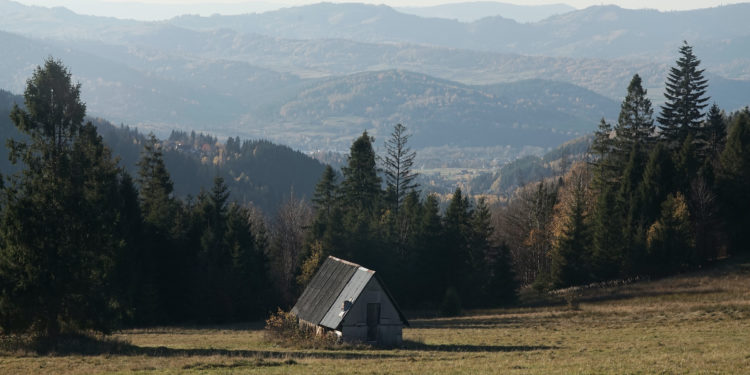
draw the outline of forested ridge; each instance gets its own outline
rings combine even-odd
[[[203,189],[211,188],[215,176],[222,176],[230,189],[233,200],[250,202],[268,213],[274,213],[276,208],[291,194],[301,197],[311,197],[314,184],[323,170],[323,165],[299,151],[264,140],[242,140],[238,137],[232,137],[220,142],[215,136],[193,132],[172,131],[168,139],[158,140],[165,164],[174,182],[175,194],[180,197],[195,196]],[[148,136],[137,129],[122,125],[117,126],[101,118],[90,118],[104,142],[119,159],[120,164],[133,176],[138,172],[137,164],[144,146],[148,141]],[[0,89],[0,138],[4,147],[5,140],[25,136],[11,123],[9,115],[14,103],[23,106],[24,98]],[[0,172],[7,174],[17,171],[20,166],[13,164],[4,156],[0,161]],[[281,169],[288,173],[278,173]]]
[[[670,68],[664,91],[665,103],[658,108],[653,108],[639,76],[633,76],[618,119],[614,125],[601,121],[585,160],[573,165],[565,174],[522,187],[511,198],[509,203],[495,211],[499,236],[509,244],[518,275],[524,284],[533,283],[539,290],[638,276],[659,276],[696,269],[723,257],[747,251],[745,228],[748,222],[748,151],[750,115],[747,108],[728,115],[706,95],[709,83],[691,46],[685,43],[674,66]]]
[[[415,153],[409,146],[410,132],[399,123],[383,142],[384,153],[375,155],[375,140],[365,131],[352,144],[344,166],[338,171],[329,166],[315,172],[320,175],[309,202],[289,190],[271,215],[263,215],[249,196],[232,196],[233,182],[252,181],[258,172],[237,175],[244,158],[260,153],[268,143],[231,138],[220,146],[212,136],[174,132],[166,141],[142,136],[131,130],[86,122],[80,89],[62,63],[49,58],[29,79],[22,107],[14,106],[8,114],[18,130],[7,144],[15,173],[4,172],[0,208],[0,324],[3,333],[31,331],[53,336],[68,331],[91,329],[107,332],[122,326],[241,321],[262,317],[277,306],[290,307],[327,255],[342,257],[378,271],[402,308],[438,310],[447,315],[459,313],[462,308],[494,307],[515,302],[519,285],[532,285],[539,290],[638,276],[660,276],[701,267],[721,257],[746,251],[744,230],[750,219],[750,202],[746,196],[750,179],[750,113],[747,109],[726,115],[706,94],[708,83],[690,45],[684,43],[666,81],[665,104],[653,109],[639,75],[633,76],[615,125],[602,120],[585,157],[554,168],[565,173],[557,178],[546,172],[538,176],[544,180],[522,186],[503,204],[492,206],[483,198],[473,198],[457,187],[442,211],[439,196],[423,193],[416,183]],[[193,195],[176,194],[178,168],[166,162],[171,152],[189,154],[183,167],[200,176],[202,166],[213,168],[212,186]],[[114,131],[133,133],[121,142],[140,144],[137,153],[123,145],[111,147],[131,150],[118,161],[104,141]],[[135,161],[132,174],[126,165]]]

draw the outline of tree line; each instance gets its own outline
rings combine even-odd
[[[293,296],[305,286],[325,257],[332,255],[365,265],[379,272],[401,305],[410,308],[441,308],[447,295],[457,295],[465,307],[487,307],[513,302],[516,296],[517,284],[513,275],[507,247],[495,240],[490,208],[484,199],[472,200],[459,189],[455,190],[443,214],[436,195],[422,195],[414,181],[416,175],[412,169],[415,154],[407,145],[409,136],[404,125],[397,124],[385,144],[385,156],[378,158],[373,149],[374,140],[366,131],[352,144],[346,165],[340,175],[328,166],[316,187],[313,200],[314,217],[296,253],[289,256],[297,261],[288,270],[298,269],[296,280],[289,280],[287,305],[293,303]]]
[[[750,112],[746,109],[727,115],[706,95],[708,83],[691,46],[686,43],[679,49],[679,58],[669,72],[664,93],[665,101],[655,119],[654,110],[638,74],[632,77],[615,126],[602,120],[595,134],[587,162],[577,164],[559,179],[550,179],[526,186],[518,191],[509,204],[496,212],[498,231],[510,246],[517,273],[523,283],[532,284],[542,289],[645,275],[659,276],[694,269],[725,256],[746,251],[747,241],[745,229],[750,218],[750,203],[747,196],[750,178],[750,157],[749,146]]]
[[[267,270],[264,238],[254,231],[249,218],[253,208],[230,202],[227,186],[222,177],[216,177],[211,191],[202,190],[195,198],[177,199],[173,193],[173,183],[165,165],[159,142],[153,134],[143,147],[135,178],[119,165],[91,122],[83,123],[86,107],[80,100],[80,84],[71,84],[71,75],[59,61],[48,59],[43,66],[37,68],[26,85],[24,110],[15,105],[10,114],[11,120],[24,136],[8,141],[11,162],[20,165],[20,171],[3,179],[0,202],[0,325],[3,333],[31,331],[55,337],[62,332],[92,329],[106,332],[121,325],[141,325],[183,322],[221,322],[262,316],[273,302]]]
[[[601,121],[586,162],[574,164],[564,176],[524,186],[505,204],[491,208],[485,199],[473,199],[457,188],[442,210],[439,196],[422,193],[415,182],[414,153],[408,146],[409,132],[399,123],[385,142],[385,155],[377,156],[373,139],[366,131],[352,143],[346,162],[340,173],[328,165],[317,184],[310,204],[290,193],[272,217],[266,217],[256,206],[231,201],[227,182],[217,174],[211,189],[178,199],[164,157],[164,143],[152,136],[144,141],[134,177],[118,164],[92,123],[84,123],[85,105],[80,99],[80,89],[61,62],[49,59],[34,72],[26,87],[24,109],[14,105],[9,118],[23,135],[9,141],[10,159],[19,171],[0,178],[0,329],[5,333],[31,331],[53,336],[69,330],[92,329],[106,332],[121,326],[190,323],[216,323],[257,319],[278,306],[290,307],[328,254],[353,261],[378,271],[401,306],[416,309],[491,307],[514,302],[519,284],[531,284],[542,289],[641,275],[662,275],[696,268],[724,256],[745,250],[745,229],[750,221],[750,152],[750,113],[747,109],[727,115],[706,96],[707,82],[691,47],[685,43],[666,83],[665,101],[657,118],[638,75],[632,78],[616,125]],[[259,148],[231,138],[224,147],[223,164]],[[174,133],[171,141],[195,142],[195,135]]]
[[[0,178],[0,328],[3,333],[34,332],[53,337],[65,332],[90,329],[107,332],[122,326],[243,321],[262,317],[277,306],[290,306],[325,256],[331,254],[364,264],[382,273],[405,306],[438,306],[449,288],[466,296],[466,306],[486,306],[514,299],[515,287],[506,248],[494,245],[488,205],[483,200],[473,203],[457,189],[446,214],[441,216],[436,196],[421,197],[411,171],[415,154],[407,148],[406,128],[398,124],[387,144],[388,155],[381,159],[374,154],[371,137],[365,133],[354,142],[340,184],[338,172],[326,167],[311,205],[291,193],[272,218],[267,218],[255,205],[231,202],[227,183],[218,174],[210,190],[201,190],[195,197],[178,198],[164,158],[165,144],[152,135],[144,141],[133,176],[118,162],[92,122],[84,122],[86,106],[80,99],[80,84],[72,84],[71,74],[61,62],[50,58],[33,72],[24,93],[24,108],[14,105],[9,117],[21,135],[8,140],[10,159],[16,172]],[[224,163],[231,163],[245,152],[258,152],[263,143],[241,143],[238,137],[226,143]],[[198,138],[174,132],[170,143]],[[382,188],[380,164],[387,182]],[[463,274],[472,274],[472,281],[464,280]]]

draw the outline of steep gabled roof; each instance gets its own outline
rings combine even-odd
[[[348,311],[342,311],[341,307],[345,301],[355,302],[365,287],[375,275],[375,271],[370,270],[359,265],[337,258],[329,256],[321,266],[304,291],[291,311],[301,319],[311,323],[324,326],[331,329],[338,329]],[[390,294],[385,287],[379,277],[375,277],[398,312],[404,324],[408,325],[407,321]]]

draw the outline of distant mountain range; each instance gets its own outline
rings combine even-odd
[[[488,17],[469,23],[437,18],[425,18],[403,13],[383,5],[321,3],[313,5],[282,9],[265,13],[229,16],[185,16],[172,19],[170,23],[177,26],[198,30],[212,30],[228,28],[242,32],[296,39],[344,39],[367,42],[409,43],[486,51],[554,56],[608,58],[655,57],[671,59],[675,49],[685,39],[719,60],[750,57],[750,50],[739,50],[750,41],[750,31],[746,26],[746,17],[750,11],[750,4],[739,4],[691,11],[661,12],[654,10],[632,10],[611,6],[595,6],[550,17],[537,22],[523,24],[500,16]]]
[[[486,17],[499,16],[505,18],[514,20],[520,23],[537,22],[554,15],[562,14],[576,10],[571,6],[564,4],[530,5],[520,5],[488,1],[478,1],[476,2],[452,3],[433,6],[413,7],[396,7],[395,9],[400,12],[419,16],[425,18],[436,18],[455,19],[461,22],[473,22]]]
[[[525,24],[494,15],[471,22],[406,14],[385,6],[328,3],[282,9],[266,13],[229,16],[184,16],[157,23],[79,15],[62,8],[27,7],[8,0],[0,0],[0,87],[20,93],[35,66],[49,55],[63,60],[83,86],[83,95],[90,113],[164,135],[173,129],[206,131],[221,136],[239,136],[268,139],[306,150],[346,150],[354,137],[366,129],[381,140],[398,121],[414,132],[413,143],[420,148],[509,146],[518,151],[526,146],[548,148],[593,130],[601,116],[614,121],[631,75],[639,73],[656,105],[661,102],[663,81],[684,38],[693,44],[710,80],[709,94],[721,107],[731,111],[750,104],[750,28],[746,28],[750,3],[685,12],[663,12],[603,6],[570,11]],[[497,4],[464,4],[467,11]]]
[[[35,63],[49,54],[62,59],[83,85],[83,95],[92,113],[115,121],[165,132],[173,128],[205,131],[220,135],[264,138],[306,149],[347,149],[353,138],[367,128],[378,137],[386,136],[395,123],[404,123],[416,133],[412,141],[424,147],[451,144],[470,146],[501,144],[550,147],[591,130],[601,117],[613,118],[618,113],[615,101],[575,85],[552,81],[532,80],[490,85],[467,85],[407,71],[393,70],[357,73],[341,76],[304,79],[231,60],[197,60],[192,58],[170,57],[143,62],[100,48],[98,56],[91,47],[88,52],[57,46],[49,40],[39,41],[0,32],[0,42],[13,58],[0,61],[3,72],[17,72],[11,76],[0,76],[0,85],[19,91]]]

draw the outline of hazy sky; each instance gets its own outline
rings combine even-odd
[[[500,2],[524,5],[533,5],[563,3],[579,8],[583,8],[594,5],[615,4],[625,8],[653,8],[661,10],[680,10],[702,8],[744,2],[748,1],[716,0],[616,0],[612,1],[590,0],[569,0],[565,1],[533,0],[501,0]],[[72,5],[76,3],[137,3],[160,4],[224,4],[257,3],[264,6],[276,4],[280,7],[294,5],[301,5],[322,2],[318,0],[283,0],[279,1],[269,0],[221,0],[217,1],[203,0],[137,0],[133,1],[123,0],[26,0],[15,0],[21,3],[49,6],[51,4],[57,4],[61,6]],[[330,2],[359,2],[375,4],[386,4],[392,6],[425,6],[452,3],[468,2],[464,0],[349,0],[345,1],[337,0],[326,0]]]

